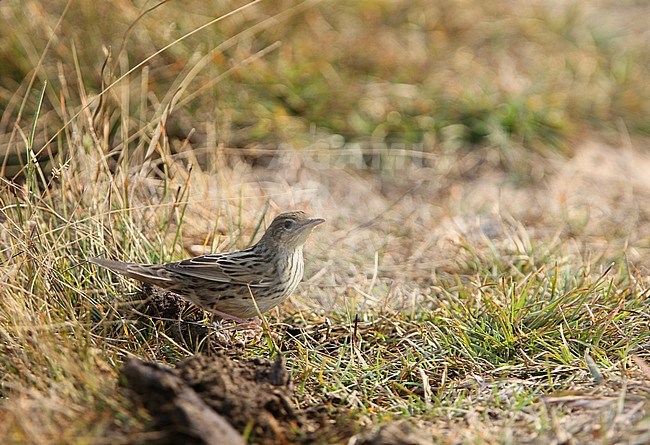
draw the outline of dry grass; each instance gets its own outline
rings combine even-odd
[[[137,286],[84,264],[87,256],[164,262],[210,250],[238,249],[249,244],[277,211],[298,207],[328,219],[308,243],[306,279],[296,297],[268,317],[272,331],[260,339],[235,333],[225,340],[244,344],[245,356],[268,357],[282,350],[294,375],[299,405],[321,404],[333,418],[347,420],[330,434],[344,442],[353,431],[394,419],[411,418],[438,443],[643,443],[650,440],[650,310],[648,305],[650,161],[641,138],[648,101],[643,66],[647,49],[631,34],[608,40],[595,34],[592,11],[562,5],[513,7],[509,14],[469,2],[453,2],[442,19],[416,2],[411,10],[400,3],[257,5],[225,20],[212,33],[191,35],[105,91],[101,105],[96,99],[101,77],[108,85],[134,65],[218,13],[166,3],[136,21],[139,12],[117,4],[122,21],[105,20],[117,13],[106,4],[68,8],[62,28],[55,26],[63,6],[0,4],[2,16],[15,25],[14,33],[2,38],[2,84],[4,163],[0,197],[0,253],[4,285],[0,293],[1,374],[0,434],[11,443],[109,443],[147,440],[147,414],[134,407],[118,386],[117,372],[126,354],[174,364],[196,350],[167,336],[163,321],[136,316]],[[571,160],[539,147],[576,141],[585,129],[601,129],[592,139],[573,144]],[[97,48],[111,40],[114,68],[99,75],[103,57]],[[23,163],[18,154],[32,151],[44,161]],[[437,37],[427,44],[417,43],[424,29]],[[177,18],[176,27],[159,25],[171,13]],[[598,30],[616,32],[616,17]],[[94,34],[70,23],[96,24]],[[39,101],[40,83],[50,81]],[[262,21],[274,13],[284,21]],[[52,29],[56,38],[44,49]]]

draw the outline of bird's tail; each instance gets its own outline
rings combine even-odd
[[[99,265],[112,271],[137,280],[167,288],[173,280],[171,278],[171,273],[162,266],[158,265],[142,264],[131,262],[124,262],[109,260],[101,258],[89,258],[88,261]]]
[[[89,258],[88,261],[99,265],[103,267],[113,271],[124,275],[128,275],[128,267],[137,264],[135,263],[123,262],[110,260],[101,258]]]

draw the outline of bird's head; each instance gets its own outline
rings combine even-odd
[[[276,216],[269,226],[261,239],[259,244],[272,245],[282,249],[294,250],[304,244],[315,227],[326,220],[322,218],[311,218],[301,211],[283,212]]]

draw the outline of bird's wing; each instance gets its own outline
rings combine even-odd
[[[210,254],[164,265],[165,269],[188,276],[222,283],[245,284],[255,287],[265,287],[271,284],[271,278],[274,274],[274,265],[268,262],[259,261],[258,255],[248,250],[217,254]]]

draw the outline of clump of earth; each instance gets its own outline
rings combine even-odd
[[[145,362],[132,358],[126,361],[123,371],[128,386],[137,395],[137,399],[149,410],[153,417],[152,429],[159,432],[159,443],[186,443],[229,444],[246,443],[241,432],[245,432],[258,443],[273,443],[292,442],[296,432],[305,428],[309,422],[295,407],[291,400],[292,392],[291,380],[282,358],[270,363],[257,359],[242,361],[233,360],[222,354],[211,356],[197,355],[182,362],[175,368]]]

